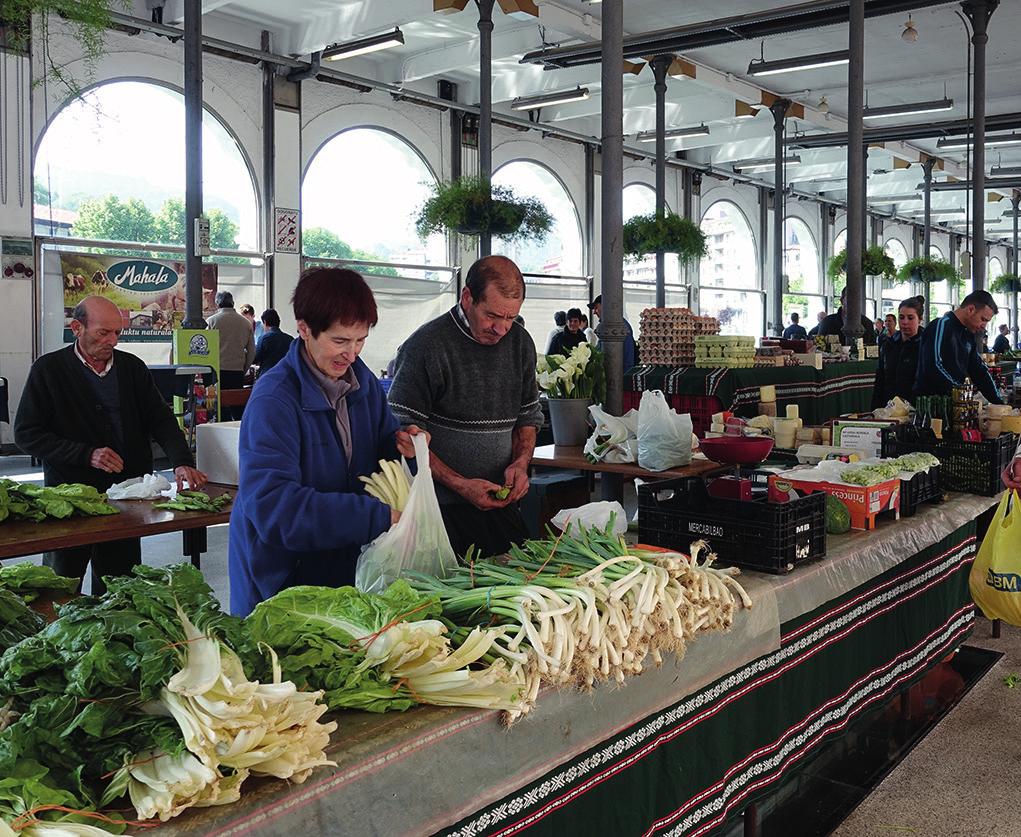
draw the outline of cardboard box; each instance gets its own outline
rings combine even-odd
[[[786,472],[769,477],[769,488],[771,496],[777,492],[791,498],[803,496],[819,491],[827,493],[840,499],[849,509],[852,529],[870,530],[875,528],[877,515],[890,510],[899,520],[900,496],[900,480],[896,478],[871,486],[859,486],[798,480],[795,472]]]
[[[234,486],[239,485],[239,447],[240,421],[201,424],[196,429],[196,467],[207,475],[211,482]]]

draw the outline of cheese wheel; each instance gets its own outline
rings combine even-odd
[[[775,403],[776,399],[776,391],[774,385],[765,385],[760,387],[760,402],[765,403]]]
[[[986,407],[986,411],[989,416],[995,418],[1002,418],[1011,414],[1011,408],[1007,405],[998,405],[990,404]]]
[[[936,437],[940,439],[942,438],[942,426],[943,422],[942,419],[932,418],[931,421],[931,428]]]
[[[1002,432],[1021,433],[1021,416],[1007,415],[1000,420]]]
[[[786,418],[791,419],[799,419],[799,408],[797,404],[786,405]]]

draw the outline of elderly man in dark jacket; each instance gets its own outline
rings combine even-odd
[[[173,414],[159,392],[146,365],[134,355],[115,350],[123,325],[120,310],[104,297],[88,296],[73,311],[72,330],[77,340],[71,346],[43,355],[32,365],[14,425],[15,441],[22,451],[42,460],[46,486],[72,482],[85,483],[105,492],[114,482],[151,473],[153,466],[150,438],[158,442],[172,463],[179,487],[186,481],[194,489],[204,485],[207,477],[195,469],[190,449]],[[105,592],[102,575],[125,575],[141,560],[140,539],[127,539],[45,553],[44,563],[61,575],[82,579],[91,560],[93,569],[93,595]]]

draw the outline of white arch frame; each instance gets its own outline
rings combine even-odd
[[[224,116],[204,99],[203,110],[213,116],[236,145],[250,178],[255,202],[256,240],[253,250],[265,249],[265,225],[263,221],[263,201],[260,180],[252,160],[241,138]],[[183,87],[166,80],[141,76],[118,76],[95,81],[81,90],[82,96],[113,84],[126,83],[147,84],[164,88],[185,97]],[[76,101],[79,97],[67,96],[57,108],[50,112],[39,132],[33,137],[32,174],[34,181],[40,146],[49,129],[72,102]]]
[[[542,161],[529,157],[513,157],[502,161],[497,165],[494,161],[493,178],[505,167],[514,163],[526,163],[545,170],[563,189],[571,205],[573,216],[578,234],[579,246],[579,251],[581,262],[579,276],[584,272],[584,265],[586,256],[585,249],[585,232],[578,209],[578,204],[564,180],[556,171]],[[549,275],[555,277],[557,273]],[[573,274],[560,274],[564,275],[575,275]]]

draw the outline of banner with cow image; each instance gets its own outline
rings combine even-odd
[[[185,264],[179,261],[83,253],[61,252],[60,257],[65,317],[64,342],[70,344],[74,339],[70,326],[74,308],[85,296],[98,295],[111,300],[120,310],[123,329],[120,340],[127,342],[170,342],[173,329],[181,327],[185,314]],[[207,318],[216,311],[217,264],[204,264],[202,269],[203,313]]]

